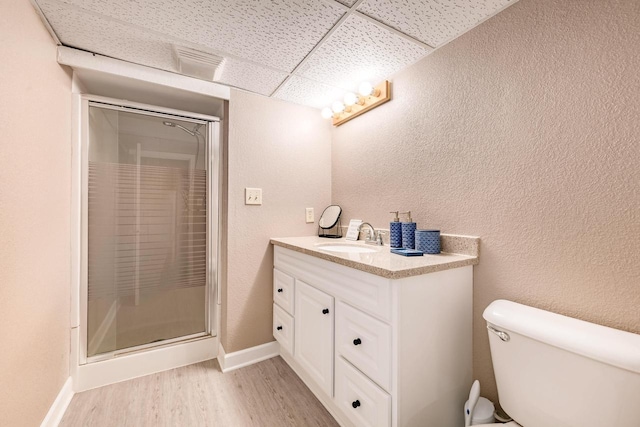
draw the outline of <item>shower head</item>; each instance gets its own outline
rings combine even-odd
[[[193,136],[199,135],[198,129],[201,125],[199,124],[195,127],[193,131],[190,130],[179,124],[177,124],[173,122],[167,121],[162,121],[165,126],[173,127],[177,127]]]
[[[179,128],[192,136],[194,136],[196,140],[196,145],[197,149],[196,153],[195,162],[196,166],[198,163],[198,157],[200,149],[200,143],[199,136],[203,137],[204,142],[206,142],[206,138],[197,130],[203,125],[201,124],[197,124],[192,131],[179,124],[169,121],[162,121],[163,125],[171,127],[175,127]]]

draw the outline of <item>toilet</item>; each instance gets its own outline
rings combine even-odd
[[[482,314],[487,323],[491,354],[501,407],[514,419],[508,423],[481,424],[473,427],[488,426],[519,427],[640,427],[640,335],[613,329],[504,300],[497,300],[490,304]]]

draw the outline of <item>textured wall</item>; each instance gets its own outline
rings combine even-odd
[[[474,269],[474,372],[488,398],[497,398],[482,311],[493,299],[504,298],[604,325],[640,333],[640,77],[640,3],[636,1],[522,0],[393,78],[393,101],[335,129],[332,136],[332,201],[344,207],[345,219],[358,218],[388,229],[389,210],[412,210],[419,227],[437,227],[448,233],[479,235],[482,239],[481,264]]]
[[[56,64],[56,47],[28,0],[0,2],[0,57],[4,58],[0,63],[0,242],[0,426],[38,426],[69,375],[70,209],[70,146],[71,110],[70,72]]]
[[[227,286],[224,295],[221,329],[223,346],[228,353],[272,341],[272,284],[273,250],[269,242],[270,237],[312,235],[317,232],[317,224],[305,224],[305,207],[314,207],[317,219],[325,207],[330,204],[331,180],[331,133],[329,123],[321,118],[317,110],[267,98],[232,89],[229,105],[228,180],[228,203]],[[257,187],[263,189],[263,204],[259,206],[244,205],[244,187]]]

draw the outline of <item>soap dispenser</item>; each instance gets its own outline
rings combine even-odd
[[[402,248],[415,249],[415,239],[416,223],[412,221],[411,215],[411,211],[399,213],[402,215],[407,215],[407,222],[401,222],[402,238]]]
[[[391,248],[402,248],[402,225],[399,220],[399,211],[391,211],[390,213],[394,214],[395,216],[392,222],[390,222],[390,238],[389,242]]]

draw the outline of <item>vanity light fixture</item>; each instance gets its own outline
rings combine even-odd
[[[321,115],[324,119],[328,119],[332,117],[334,113],[333,112],[331,108],[327,107],[326,107],[321,110]]]
[[[339,114],[345,111],[345,106],[342,102],[338,101],[336,101],[332,103],[332,107],[331,108],[334,113]]]
[[[371,95],[375,97],[379,96],[381,92],[379,88],[374,88],[371,83],[367,82],[364,82],[360,84],[359,89],[359,94],[364,97],[371,96]]]
[[[364,99],[361,97],[355,94],[356,93],[348,92],[344,97],[344,104],[348,107],[350,107],[356,104],[361,105],[365,104],[364,103]]]
[[[332,125],[337,126],[386,102],[391,99],[390,86],[389,81],[385,81],[374,87],[371,83],[365,82],[360,84],[358,91],[359,95],[354,93],[347,93],[344,97],[344,102],[336,101],[332,104],[331,108],[326,107],[321,110],[321,114],[323,118],[332,118]]]

